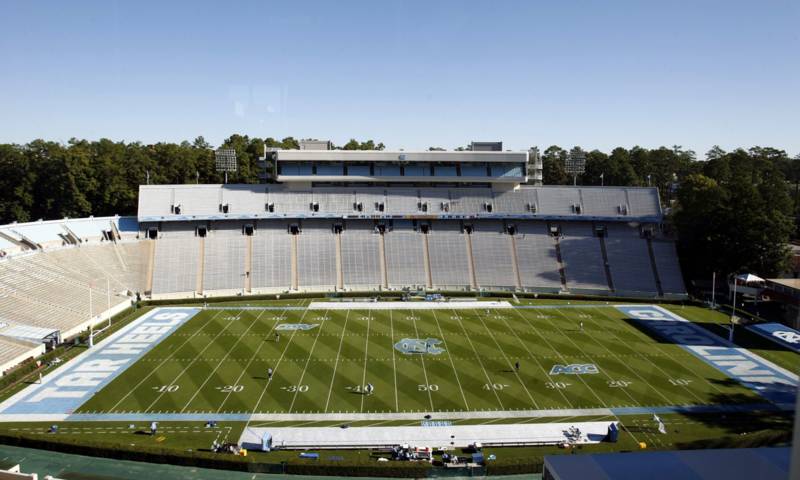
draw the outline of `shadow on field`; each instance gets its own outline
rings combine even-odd
[[[778,344],[765,339],[745,329],[745,326],[736,326],[734,336],[734,344],[742,348],[781,351],[789,351]],[[663,344],[679,344],[669,339],[658,334],[653,330],[648,328],[643,324],[647,322],[630,318],[625,318],[622,320],[632,327],[646,335],[655,342]],[[710,322],[691,322],[716,336],[721,338],[727,341],[728,335],[727,325]]]

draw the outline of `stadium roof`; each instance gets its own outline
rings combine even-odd
[[[721,449],[630,453],[626,454],[614,453],[586,455],[554,455],[545,457],[545,468],[554,480],[567,480],[591,478],[597,480],[640,480],[645,477],[649,480],[727,480],[737,478],[767,480],[784,480],[789,478],[790,456],[790,448],[754,448],[752,449]]]

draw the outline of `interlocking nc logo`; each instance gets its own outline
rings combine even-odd
[[[597,366],[593,364],[571,364],[569,365],[553,365],[549,374],[551,375],[568,374],[576,375],[585,374],[595,374],[599,373]]]
[[[777,331],[772,333],[772,335],[788,343],[795,344],[800,344],[800,334],[795,332],[785,331]]]

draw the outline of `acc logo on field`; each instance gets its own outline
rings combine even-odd
[[[403,338],[394,345],[395,349],[405,354],[439,354],[444,352],[445,350],[437,346],[442,341],[434,338],[420,339]]]
[[[772,335],[788,343],[795,344],[800,344],[800,334],[794,332],[788,331],[774,331]]]
[[[568,374],[578,375],[583,374],[595,374],[599,373],[597,366],[593,364],[571,364],[569,365],[553,365],[549,374],[549,375]]]
[[[275,326],[275,330],[285,331],[310,330],[318,326],[318,324],[309,324],[299,323],[297,324],[281,324],[276,327]]]

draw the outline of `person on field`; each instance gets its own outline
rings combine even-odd
[[[583,331],[584,330],[583,326],[584,327],[583,321],[580,321],[579,323],[580,331]]]
[[[372,384],[370,383],[369,382],[366,386],[365,390],[367,395],[372,395],[374,388]]]
[[[280,334],[277,332],[275,332],[275,341],[277,344],[280,340]]]
[[[272,380],[271,379],[273,375],[273,370],[270,366],[267,371],[267,376],[268,380]]]
[[[515,363],[515,369],[518,373],[520,369],[520,363],[518,359]]]
[[[151,435],[156,436],[158,423],[154,421],[153,423],[152,421],[150,427]]]

